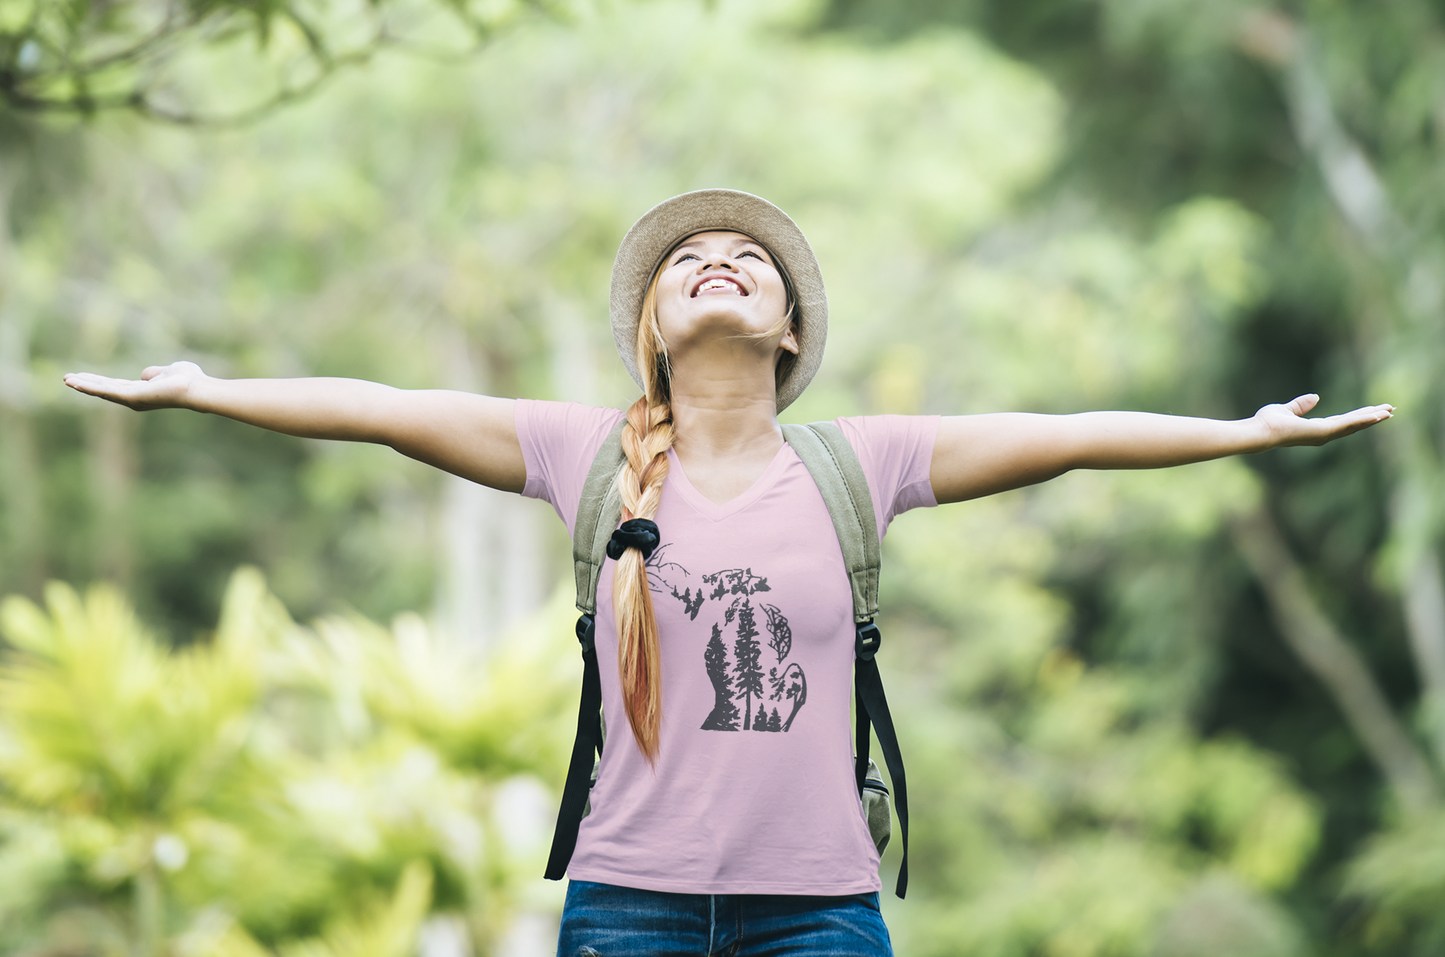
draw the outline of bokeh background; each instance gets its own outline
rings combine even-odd
[[[605,322],[610,258],[632,219],[675,191],[720,184],[761,193],[790,211],[813,241],[830,288],[828,361],[790,420],[854,414],[1135,409],[1232,418],[1312,390],[1326,413],[1389,400],[1401,410],[1388,424],[1340,443],[1152,473],[1075,473],[1034,489],[900,518],[884,543],[884,671],[911,777],[911,896],[883,902],[900,956],[1111,957],[1435,955],[1445,950],[1445,595],[1440,568],[1445,410],[1445,36],[1439,4],[1148,0],[434,0],[0,1],[0,595],[0,945],[6,955],[441,956],[551,953],[561,888],[540,880],[579,687],[563,528],[548,508],[443,476],[384,449],[298,440],[187,412],[132,413],[64,390],[65,370],[135,376],[143,366],[188,357],[218,376],[329,375],[622,406],[634,397]]]

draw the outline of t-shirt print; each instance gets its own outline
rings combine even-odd
[[[660,545],[646,564],[653,592],[667,594],[681,603],[690,621],[701,619],[712,629],[703,654],[704,669],[714,691],[714,705],[700,724],[701,730],[788,732],[807,698],[807,678],[799,662],[787,660],[792,649],[792,631],[786,616],[777,606],[760,597],[770,592],[767,578],[754,573],[752,568],[722,570],[694,577],[683,566],[667,559],[668,544]],[[782,709],[775,703],[769,712],[768,702],[782,702]]]
[[[851,591],[835,530],[816,484],[792,448],[785,444],[747,492],[720,504],[698,492],[673,451],[655,519],[662,541],[646,563],[659,640],[662,709],[655,763],[643,757],[629,731],[620,687],[613,587],[616,562],[604,561],[597,580],[595,635],[603,704],[610,731],[570,865],[569,878],[679,893],[839,895],[879,891],[878,857],[864,821],[853,769],[850,711],[854,649]],[[619,410],[520,400],[515,418],[528,476],[523,494],[550,502],[571,532],[586,475],[603,440],[623,416]],[[937,418],[880,416],[838,420],[868,479],[880,538],[895,514],[934,502],[928,478]]]

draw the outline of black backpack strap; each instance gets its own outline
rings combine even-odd
[[[594,755],[602,755],[602,745],[600,718],[601,698],[600,675],[595,646],[595,623],[593,615],[585,614],[578,618],[576,629],[584,661],[584,671],[576,734],[545,875],[547,880],[559,880],[563,878],[574,850],[580,825],[589,796]]]
[[[872,499],[862,467],[841,429],[833,422],[818,422],[807,425],[782,425],[784,437],[803,461],[822,494],[837,535],[852,589],[855,626],[855,712],[856,716],[855,777],[861,796],[867,772],[870,743],[870,725],[875,728],[893,786],[893,803],[898,815],[903,851],[896,891],[899,898],[905,897],[908,879],[908,812],[905,770],[875,657],[882,635],[873,620],[876,614],[881,551]]]
[[[545,875],[548,880],[562,880],[574,850],[581,821],[585,816],[596,755],[601,757],[604,741],[601,707],[600,673],[595,646],[596,587],[609,540],[621,517],[621,500],[616,488],[616,477],[625,461],[620,438],[625,420],[608,434],[594,459],[583,488],[573,534],[573,554],[576,583],[576,606],[581,614],[575,627],[585,663],[576,735]]]

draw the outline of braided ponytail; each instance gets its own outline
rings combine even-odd
[[[637,366],[643,379],[644,393],[628,410],[620,440],[627,459],[617,478],[625,519],[654,519],[660,504],[663,484],[669,469],[668,450],[672,447],[675,435],[670,404],[670,379],[666,350],[656,320],[656,275],[643,301],[636,347]],[[658,751],[661,710],[660,646],[645,561],[638,548],[626,548],[614,571],[614,601],[619,648],[618,664],[626,715],[641,753],[653,764]]]

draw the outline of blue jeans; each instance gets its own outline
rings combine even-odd
[[[843,896],[729,895],[665,893],[575,880],[569,882],[561,925],[557,957],[839,957],[892,957],[891,942],[880,913],[878,893]]]

